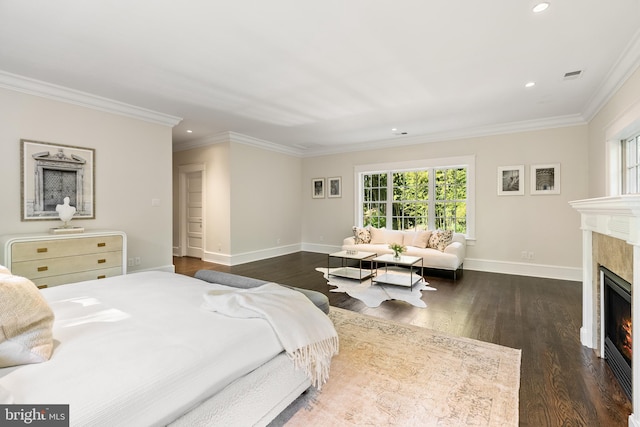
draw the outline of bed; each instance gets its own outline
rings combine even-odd
[[[54,346],[50,361],[0,368],[0,403],[31,404],[69,404],[71,425],[85,426],[116,425],[139,426],[174,425],[178,426],[231,425],[266,425],[311,385],[303,371],[295,369],[270,325],[260,319],[239,319],[200,309],[204,291],[230,288],[181,275],[163,272],[143,272],[100,280],[90,281],[43,289],[41,293],[55,314],[53,329]]]

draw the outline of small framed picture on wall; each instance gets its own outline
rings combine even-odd
[[[325,196],[325,179],[323,178],[313,178],[312,181],[312,198],[316,199],[317,198],[324,198]]]
[[[328,187],[329,191],[328,196],[330,198],[337,198],[341,197],[341,177],[331,177],[333,178],[328,178]]]
[[[533,165],[531,167],[531,194],[533,195],[560,194],[560,163],[553,163],[555,164]]]
[[[508,166],[498,167],[497,180],[497,193],[499,196],[510,195],[524,195],[524,165],[517,165],[515,166]]]

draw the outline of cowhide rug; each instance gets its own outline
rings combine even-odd
[[[337,288],[331,289],[330,292],[343,292],[354,298],[358,299],[365,303],[368,307],[374,308],[380,306],[381,303],[388,300],[398,300],[406,302],[415,306],[424,308],[427,307],[426,303],[421,299],[423,290],[435,291],[437,288],[430,287],[427,282],[423,279],[418,283],[413,286],[413,289],[406,287],[390,285],[372,284],[371,278],[362,281],[333,276],[327,277],[327,268],[318,267],[316,271],[321,272],[327,280],[329,285]],[[409,274],[408,269],[406,274]]]

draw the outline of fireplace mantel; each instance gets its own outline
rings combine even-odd
[[[572,207],[581,213],[581,229],[612,236],[625,241],[633,245],[640,245],[640,195],[624,195],[622,196],[606,197],[569,202]]]
[[[632,293],[632,315],[635,324],[640,318],[640,292],[634,292],[634,284],[640,285],[640,195],[623,195],[574,201],[569,204],[581,214],[581,228],[583,232],[583,302],[582,306],[583,320],[580,332],[581,343],[589,348],[598,349],[600,341],[598,336],[600,321],[598,317],[600,312],[597,308],[598,288],[599,279],[594,275],[593,246],[593,232],[619,239],[633,246]],[[629,426],[640,427],[640,414],[635,416],[635,410],[640,408],[640,363],[633,363],[632,372],[633,393],[632,404],[634,412],[629,416]],[[635,327],[632,332],[633,342],[640,343],[640,327]],[[634,354],[640,354],[633,348]]]

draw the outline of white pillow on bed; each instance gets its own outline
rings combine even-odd
[[[2,265],[0,265],[0,274],[11,274],[10,270],[6,267]]]
[[[49,360],[53,347],[52,329],[54,318],[53,312],[35,284],[26,278],[7,274],[0,274],[0,368],[4,367],[43,362]]]

